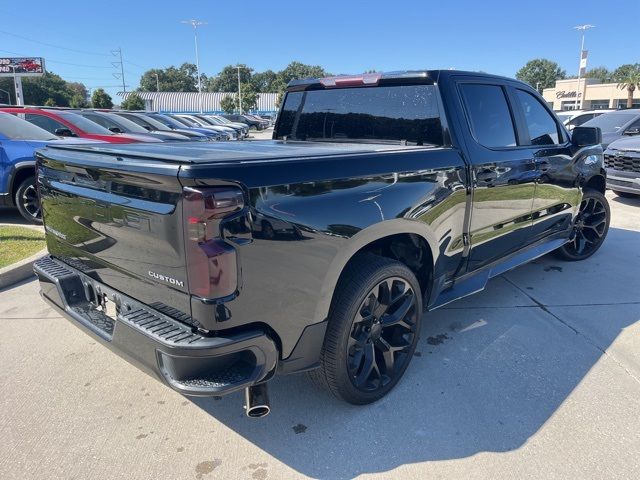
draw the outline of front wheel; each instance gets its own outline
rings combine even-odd
[[[574,222],[574,229],[572,233],[572,239],[557,250],[558,255],[565,260],[574,261],[583,260],[590,257],[600,248],[604,241],[608,232],[610,221],[610,210],[608,202],[603,194],[594,190],[586,190],[584,194],[579,210]]]
[[[28,221],[35,224],[42,224],[42,218],[41,207],[35,183],[35,177],[29,177],[21,182],[16,191],[15,198],[15,204],[20,214]]]
[[[411,270],[400,262],[387,258],[366,254],[356,258],[342,276],[339,282],[329,316],[328,325],[321,356],[321,367],[309,373],[314,382],[326,388],[339,398],[353,404],[368,404],[380,399],[394,387],[403,375],[413,355],[419,336],[422,307],[422,297],[419,283]]]

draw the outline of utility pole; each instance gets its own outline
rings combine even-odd
[[[122,84],[123,92],[126,92],[126,86],[124,72],[122,54],[121,46],[116,50],[111,51],[112,55],[118,57],[119,61],[113,62],[112,63],[113,66],[120,69],[120,73],[113,73],[113,76],[117,79],[122,79]]]
[[[17,76],[15,70],[15,65],[12,65],[13,72],[14,88],[16,100],[16,106],[24,106],[24,103],[22,85],[21,76]]]
[[[584,25],[579,25],[573,28],[581,31],[581,41],[580,58],[578,74],[576,96],[574,104],[574,110],[578,110],[578,103],[580,95],[581,78],[582,74],[586,72],[587,53],[584,49],[585,31],[596,26],[588,24],[582,24]]]
[[[180,23],[191,25],[194,29],[195,50],[196,58],[197,75],[198,87],[198,92],[199,110],[201,114],[203,111],[202,96],[201,73],[200,75],[199,59],[198,42],[197,27],[208,24],[206,22],[193,19],[189,20],[184,20]]]
[[[156,77],[157,91],[158,92],[160,91],[159,84],[159,77],[158,73],[154,73],[155,77]]]
[[[241,88],[240,69],[241,68],[240,65],[237,65],[238,77],[238,88],[239,108],[239,113],[241,116],[242,112],[242,101]]]

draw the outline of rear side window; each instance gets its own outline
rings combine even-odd
[[[31,123],[51,133],[55,134],[55,129],[68,129],[68,127],[62,123],[44,115],[34,114],[29,113],[25,115],[25,119]]]
[[[530,145],[552,145],[560,143],[559,140],[558,127],[552,116],[544,107],[539,100],[529,93],[518,89],[516,94],[524,115],[530,139]]]
[[[496,85],[474,84],[463,84],[461,87],[462,95],[468,115],[471,129],[475,138],[481,145],[492,148],[516,146],[516,139],[514,127],[508,104],[502,87]]]
[[[398,85],[388,86],[324,89],[288,93],[283,105],[276,138],[287,137],[294,140],[324,141],[405,142],[412,145],[443,145],[443,131],[439,114],[437,94],[434,85]]]

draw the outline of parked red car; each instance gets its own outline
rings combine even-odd
[[[132,134],[127,134],[115,133],[71,111],[34,108],[5,107],[0,109],[0,111],[13,114],[38,126],[57,136],[66,137],[77,137],[103,141],[110,143],[160,142],[160,140]]]

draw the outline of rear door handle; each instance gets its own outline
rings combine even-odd
[[[497,172],[494,170],[486,170],[479,172],[476,176],[478,182],[481,183],[492,183],[496,181],[498,177]]]

